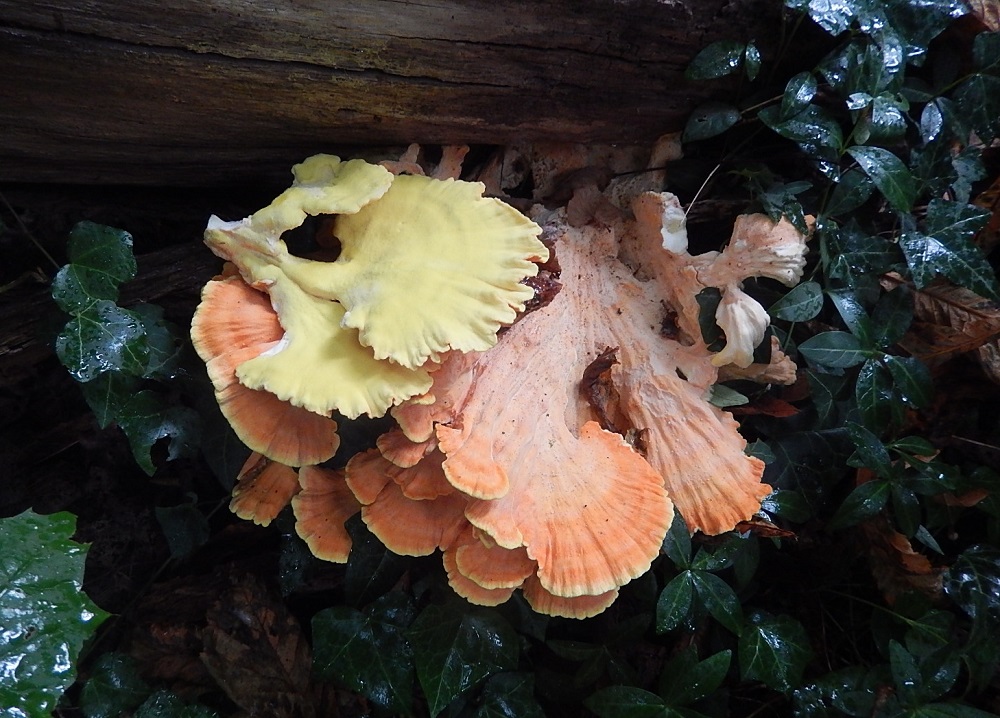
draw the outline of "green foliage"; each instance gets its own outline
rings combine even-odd
[[[75,661],[84,643],[107,616],[82,591],[83,570],[87,547],[71,540],[76,525],[75,516],[65,512],[42,516],[29,511],[0,521],[0,543],[4,548],[0,568],[0,619],[0,716],[7,718],[43,718],[51,714],[59,697],[75,678]]]
[[[168,460],[190,454],[195,447],[199,424],[197,415],[189,408],[173,404],[163,392],[143,387],[171,379],[179,372],[180,342],[158,307],[142,304],[128,310],[117,305],[120,285],[136,276],[136,263],[132,253],[132,237],[125,231],[82,221],[74,227],[70,235],[67,250],[70,263],[61,268],[52,283],[52,296],[61,309],[71,316],[56,339],[56,353],[71,375],[82,384],[84,396],[102,427],[117,423],[127,436],[137,463],[150,476],[156,471],[150,450],[159,439],[169,439]]]
[[[166,690],[154,690],[140,677],[134,660],[126,654],[111,652],[105,654],[98,659],[89,678],[83,687],[80,700],[80,707],[86,718],[117,718],[127,716],[135,718],[217,718],[217,713],[202,705],[185,703],[178,695]]]

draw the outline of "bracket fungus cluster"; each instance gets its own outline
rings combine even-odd
[[[690,256],[679,204],[669,193],[644,192],[616,219],[571,227],[563,211],[548,212],[544,230],[502,201],[483,197],[483,184],[454,180],[462,154],[447,150],[436,176],[422,176],[413,159],[385,167],[319,155],[294,168],[295,183],[268,207],[237,223],[210,219],[205,242],[231,267],[207,285],[192,327],[193,342],[206,363],[223,413],[253,452],[234,491],[233,511],[264,524],[291,502],[298,532],[318,557],[343,563],[351,548],[344,522],[356,512],[389,549],[402,555],[427,555],[440,550],[451,587],[474,604],[497,605],[520,589],[534,610],[552,615],[586,618],[612,604],[621,586],[645,572],[658,554],[676,506],[692,531],[720,534],[755,514],[771,488],[761,482],[763,463],[747,454],[735,420],[705,399],[722,371],[767,381],[791,381],[795,366],[776,348],[768,366],[753,365],[754,349],[765,336],[767,313],[740,287],[744,279],[763,275],[793,285],[803,270],[806,238],[789,224],[758,215],[741,216],[725,250]],[[321,467],[338,446],[334,412],[347,417],[392,415],[398,425],[338,470]],[[291,256],[280,235],[316,214],[331,215],[341,253],[332,263]],[[725,348],[713,353],[700,338],[698,293],[711,286],[722,294],[715,319],[727,338]]]

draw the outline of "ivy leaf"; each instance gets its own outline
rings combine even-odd
[[[356,514],[345,525],[352,540],[352,547],[348,560],[344,582],[347,599],[357,606],[374,600],[393,587],[407,568],[406,560],[388,550],[368,529],[360,518],[360,514]]]
[[[630,686],[612,686],[599,690],[583,701],[585,707],[601,718],[669,718],[675,714],[659,696],[643,689]]]
[[[76,528],[76,517],[64,511],[44,516],[27,511],[19,515],[0,520],[0,541],[4,554],[0,567],[0,616],[4,617],[0,637],[0,663],[3,679],[0,683],[0,702],[5,716],[46,716],[52,713],[60,696],[74,682],[76,658],[84,642],[107,616],[82,591],[84,565],[88,547],[70,540]]]
[[[816,317],[822,309],[823,301],[823,293],[819,283],[808,281],[798,285],[776,302],[768,309],[768,313],[775,319],[797,322],[807,321]]]
[[[137,393],[140,379],[120,371],[106,371],[88,382],[80,385],[85,399],[98,421],[100,427],[105,428],[116,421],[122,410]]]
[[[412,622],[415,611],[410,599],[400,592],[393,591],[377,599],[365,613],[345,606],[337,606],[318,612],[313,619],[314,669],[322,679],[335,678],[350,688],[364,695],[376,704],[395,713],[410,713],[413,685],[413,653],[405,637],[405,629]]]
[[[79,222],[70,232],[67,251],[70,262],[59,271],[52,283],[52,294],[59,307],[71,314],[79,312],[99,300],[117,301],[119,285],[135,276],[136,264],[132,251],[132,237],[125,231],[89,222]]]
[[[882,193],[893,208],[902,213],[909,213],[917,196],[917,186],[913,176],[902,161],[892,153],[882,148],[869,146],[854,146],[846,149]]]
[[[850,290],[828,292],[840,315],[848,329],[865,348],[872,348],[872,331],[871,320],[866,311],[858,292]]]
[[[969,77],[955,90],[953,98],[962,114],[982,140],[987,143],[1000,134],[1000,77],[982,73],[976,73]]]
[[[799,352],[810,361],[820,365],[832,368],[845,368],[857,365],[865,361],[869,351],[863,349],[857,337],[846,332],[840,331],[831,331],[815,335],[798,345]]]
[[[482,703],[476,711],[473,718],[545,718],[544,711],[534,697],[534,675],[527,673],[501,673],[491,676],[485,683],[481,698]]]
[[[149,390],[143,390],[134,395],[120,411],[115,419],[128,438],[135,460],[148,475],[152,476],[156,470],[151,457],[152,446],[160,439],[169,438],[168,460],[192,454],[198,443],[199,418],[194,411],[185,407],[171,406],[158,394]]]
[[[123,653],[111,652],[102,655],[93,667],[92,671],[81,692],[80,707],[88,718],[118,718],[122,712],[131,710],[139,706],[149,694],[150,688],[140,675],[136,663],[132,657]]]
[[[851,526],[873,516],[883,509],[891,494],[891,483],[885,480],[879,479],[866,482],[856,487],[848,496],[829,522],[827,527],[831,530],[837,530]]]
[[[740,118],[739,110],[731,104],[719,102],[707,102],[697,107],[688,118],[682,136],[683,142],[689,142],[701,140],[720,135],[738,122]]]
[[[748,45],[737,41],[723,40],[714,42],[702,49],[695,57],[685,70],[685,80],[697,80],[714,79],[735,73],[740,69]]]
[[[743,617],[740,602],[735,592],[724,580],[713,574],[702,571],[690,571],[690,580],[693,590],[702,604],[717,621],[738,636],[743,627]]]
[[[135,712],[133,718],[217,718],[218,714],[214,711],[202,705],[192,704],[187,704],[173,692],[161,689],[149,697]]]
[[[664,588],[657,602],[656,613],[656,633],[663,633],[673,630],[683,622],[689,613],[693,602],[694,590],[692,575],[693,571],[685,570],[673,578]]]
[[[428,701],[430,716],[435,717],[462,693],[492,674],[517,668],[519,644],[516,632],[498,613],[475,607],[458,609],[456,604],[431,605],[422,611],[408,631],[408,635],[413,651],[418,679]]]
[[[119,307],[109,300],[98,300],[68,322],[56,339],[56,354],[72,376],[79,382],[87,382],[106,371],[120,371],[140,376],[147,362],[148,352],[141,321],[134,313]]]
[[[1000,300],[1000,293],[994,272],[980,251],[970,240],[971,236],[989,220],[989,212],[975,206],[935,199],[928,204],[924,233],[908,232],[902,235],[900,243],[917,289],[922,289],[939,274],[947,277],[957,284],[990,299]]]
[[[796,523],[804,523],[812,516],[812,512],[802,495],[797,491],[785,489],[780,489],[775,491],[763,500],[761,507],[763,511]]]
[[[717,690],[722,683],[730,666],[732,654],[731,650],[723,650],[699,662],[693,646],[679,652],[664,668],[661,674],[658,691],[666,704],[673,706],[683,706],[699,701]]]
[[[743,680],[757,680],[778,691],[789,692],[800,683],[806,665],[812,654],[807,633],[798,621],[786,615],[774,616],[762,611],[756,611],[750,615],[739,640],[738,654]]]
[[[891,347],[903,337],[909,328],[913,318],[913,299],[912,294],[908,287],[903,284],[890,291],[885,293],[881,296],[872,313],[871,319],[872,331],[872,342],[876,347],[883,348]]]

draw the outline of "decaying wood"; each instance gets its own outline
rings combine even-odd
[[[95,0],[0,0],[0,127],[0,181],[44,181],[193,186],[248,180],[262,174],[286,176],[289,165],[315,151],[340,151],[345,145],[390,146],[412,142],[501,144],[526,139],[643,143],[679,126],[694,104],[708,92],[710,83],[684,83],[681,72],[700,47],[721,37],[765,40],[782,4],[774,0],[429,0],[306,0],[276,3],[253,0]]]

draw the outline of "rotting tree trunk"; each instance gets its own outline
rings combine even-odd
[[[683,69],[700,47],[720,38],[766,39],[782,3],[773,0],[355,0],[0,0],[0,181],[204,186],[286,173],[290,164],[315,151],[344,151],[345,145],[390,146],[413,142],[501,144],[526,139],[589,142],[643,143],[677,128],[708,87],[682,81]]]

